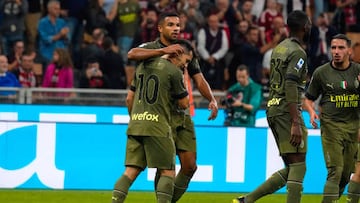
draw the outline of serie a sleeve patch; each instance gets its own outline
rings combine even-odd
[[[304,60],[301,58],[300,58],[297,63],[295,68],[296,70],[300,70],[304,64]]]

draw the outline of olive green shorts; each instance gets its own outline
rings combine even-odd
[[[343,167],[344,169],[348,169],[353,170],[357,158],[358,150],[358,142],[352,138],[357,137],[357,131],[351,132],[347,129],[343,129],[339,128],[339,126],[332,123],[321,123],[321,138],[324,158],[327,167],[332,167],[334,166],[339,167]]]
[[[302,144],[298,147],[294,147],[294,146],[290,144],[291,127],[292,125],[290,114],[285,114],[283,115],[271,117],[267,117],[268,122],[269,126],[271,129],[275,140],[279,150],[280,155],[286,154],[289,153],[306,153],[307,151],[307,140],[308,136],[307,129],[304,124],[302,117],[301,116],[300,123],[302,130],[303,140]]]
[[[196,152],[196,137],[194,125],[190,115],[186,115],[176,114],[172,116],[172,130],[175,143],[176,150],[179,150],[191,152]]]
[[[147,166],[150,168],[155,168],[169,170],[175,169],[175,149],[174,142],[172,136],[165,137],[149,136],[134,136],[128,135],[127,143],[126,148],[126,155],[125,166],[135,166],[143,169]]]

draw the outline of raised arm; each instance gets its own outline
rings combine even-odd
[[[132,48],[128,53],[128,59],[131,60],[139,61],[149,59],[149,58],[161,56],[165,54],[180,54],[184,52],[183,48],[178,44],[172,44],[174,45],[169,45],[169,46],[157,49],[150,49],[138,47]]]

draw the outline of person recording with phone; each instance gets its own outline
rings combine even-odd
[[[81,75],[79,87],[82,88],[108,88],[109,86],[109,82],[107,76],[103,74],[103,73],[100,67],[99,61],[95,57],[91,57],[87,60],[86,64],[86,68],[82,75]]]
[[[263,99],[262,94],[262,87],[251,79],[249,75],[249,71],[247,65],[238,65],[236,72],[236,76],[237,82],[228,89],[226,98],[222,99],[221,103],[225,108],[225,120],[224,125],[229,126],[255,127],[255,120],[256,113],[260,107]]]

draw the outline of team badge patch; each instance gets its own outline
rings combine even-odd
[[[301,58],[300,58],[296,65],[295,69],[296,67],[296,71],[297,70],[301,69],[304,64],[304,60]]]

